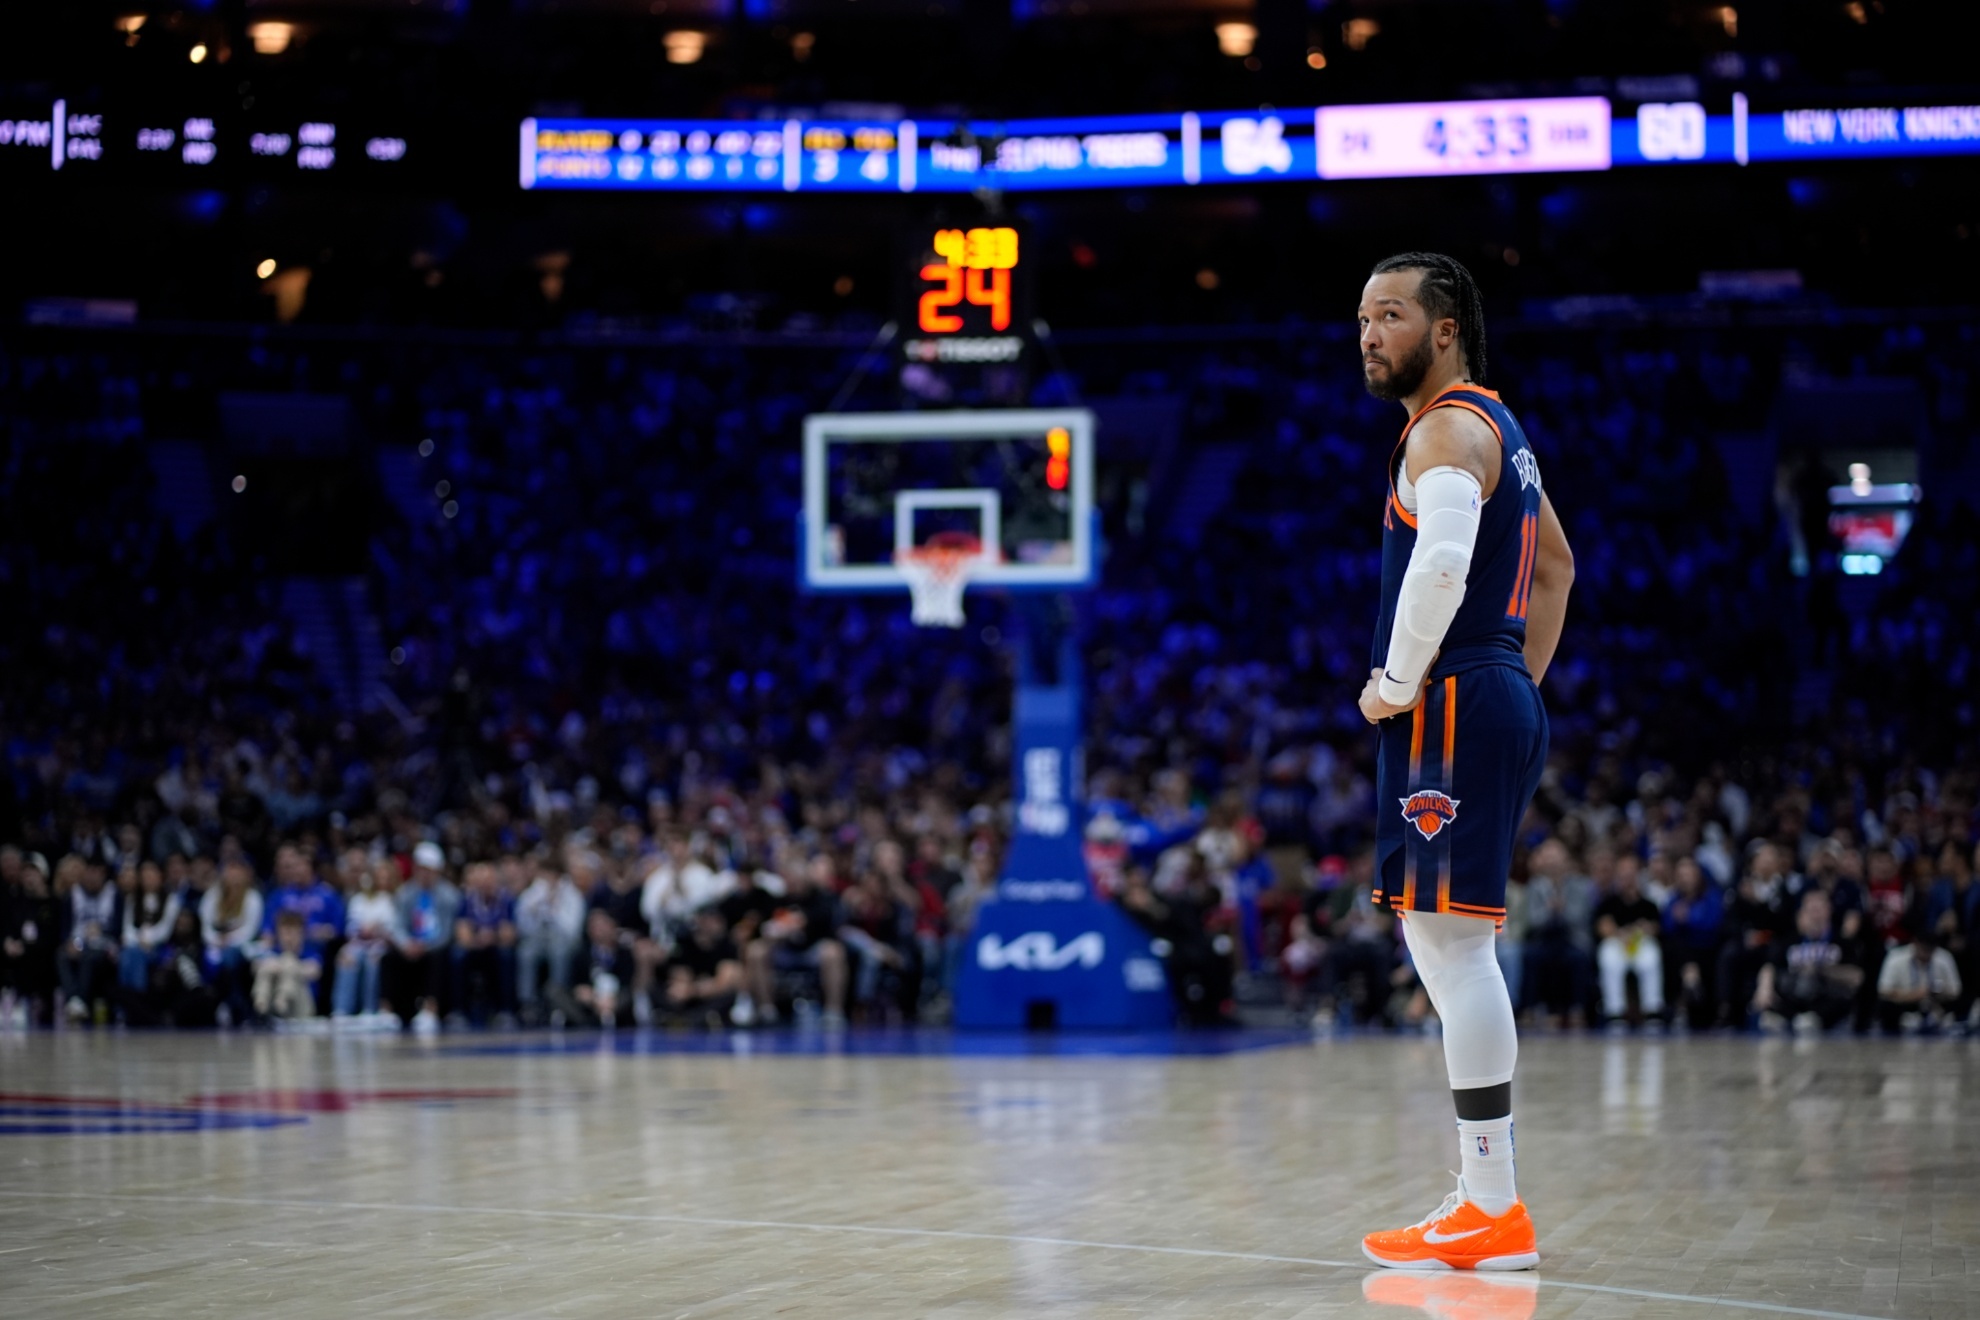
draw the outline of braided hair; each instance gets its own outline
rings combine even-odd
[[[1417,270],[1423,273],[1417,297],[1432,320],[1455,318],[1471,381],[1481,385],[1487,382],[1487,346],[1480,291],[1466,266],[1446,255],[1426,252],[1406,252],[1382,260],[1373,269],[1370,276],[1405,270]]]

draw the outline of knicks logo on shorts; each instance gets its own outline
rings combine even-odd
[[[1412,824],[1425,839],[1434,839],[1444,827],[1454,821],[1459,801],[1440,791],[1421,790],[1401,800],[1403,817]]]

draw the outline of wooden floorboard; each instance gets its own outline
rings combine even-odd
[[[1980,1041],[1530,1038],[1522,1042],[1517,1097],[1520,1184],[1541,1232],[1542,1268],[1520,1277],[1398,1276],[1368,1269],[1357,1251],[1362,1232],[1416,1220],[1443,1196],[1458,1155],[1435,1039],[1253,1037],[1221,1052],[1122,1054],[1104,1040],[1064,1054],[946,1035],[809,1038],[397,1038],[157,1035],[75,1032],[0,1037],[0,1316],[1023,1317],[1711,1317],[1807,1314],[1952,1320],[1980,1315]]]

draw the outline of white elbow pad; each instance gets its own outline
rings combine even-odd
[[[1418,514],[1417,538],[1401,587],[1380,693],[1386,702],[1399,705],[1412,701],[1462,602],[1477,534],[1483,492],[1475,478],[1461,469],[1444,465],[1426,472],[1416,483]]]

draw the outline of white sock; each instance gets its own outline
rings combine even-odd
[[[1509,1116],[1481,1121],[1458,1120],[1462,1161],[1461,1176],[1468,1199],[1490,1216],[1497,1217],[1506,1213],[1517,1200],[1515,1184],[1513,1122]]]

